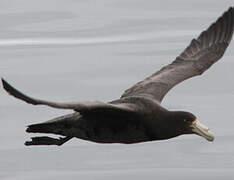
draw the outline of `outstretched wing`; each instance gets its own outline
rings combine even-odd
[[[78,112],[82,113],[93,112],[114,112],[112,111],[119,112],[132,112],[130,113],[136,112],[136,108],[134,104],[123,103],[115,104],[101,102],[97,101],[87,102],[81,102],[61,103],[42,100],[34,98],[33,98],[24,94],[18,90],[16,89],[3,79],[2,78],[2,83],[5,90],[11,95],[26,102],[30,104],[37,105],[46,105],[54,108],[65,109],[71,109]]]
[[[222,57],[232,38],[234,26],[234,8],[231,7],[214,23],[205,31],[202,32],[197,39],[193,39],[188,47],[175,60],[170,64],[164,67],[159,71],[144,80],[139,82],[129,89],[125,91],[121,98],[132,96],[143,96],[156,99],[157,101],[161,102],[163,98],[172,87],[181,82],[187,79],[195,76],[200,75],[216,62]]]

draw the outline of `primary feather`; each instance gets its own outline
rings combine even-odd
[[[201,74],[205,71],[222,57],[232,38],[233,33],[234,15],[234,9],[231,7],[228,11],[224,13],[221,17],[206,30],[201,33],[197,39],[193,39],[188,47],[170,64],[164,67],[159,71],[144,80],[139,82],[129,89],[125,91],[121,98],[132,96],[144,96],[156,99],[160,103],[169,90],[179,83],[187,79]]]

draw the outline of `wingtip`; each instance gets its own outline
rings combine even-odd
[[[17,98],[19,97],[17,96],[21,93],[17,92],[19,91],[17,90],[12,86],[3,78],[1,78],[3,86],[4,89],[11,95]]]
[[[228,12],[234,13],[234,7],[232,6],[231,5],[227,11]]]
[[[9,84],[7,81],[2,78],[1,78],[3,86],[3,87],[8,93],[9,94],[15,97],[16,98],[20,99],[30,104],[36,105],[39,104],[36,100],[24,94]]]
[[[3,77],[2,79],[1,77],[1,79],[3,86],[6,82]]]
[[[10,93],[10,89],[13,87],[3,78],[1,78],[2,84],[3,84],[3,88],[9,93]]]
[[[228,13],[234,14],[234,7],[232,6],[230,6],[228,10],[225,12]]]

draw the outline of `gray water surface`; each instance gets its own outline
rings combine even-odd
[[[40,98],[57,101],[75,101],[92,100],[109,101],[120,97],[124,90],[158,70],[176,58],[189,43],[191,39],[196,37],[221,15],[229,6],[233,6],[233,0],[191,0],[163,1],[147,0],[104,0],[96,1],[90,0],[42,1],[34,1],[18,0],[13,2],[2,0],[0,4],[0,75],[27,94]],[[184,110],[193,112],[196,116],[214,132],[216,140],[211,143],[200,137],[193,135],[185,135],[170,140],[128,145],[115,144],[105,145],[88,142],[77,139],[73,139],[61,147],[25,147],[23,143],[31,137],[25,133],[25,127],[29,124],[41,122],[62,115],[73,112],[54,109],[48,107],[28,105],[8,95],[1,87],[0,94],[0,117],[1,121],[0,132],[0,180],[59,179],[146,179],[234,179],[234,173],[234,71],[234,43],[232,42],[221,61],[216,64],[200,77],[196,77],[177,86],[169,93],[163,102],[164,106],[172,110]]]

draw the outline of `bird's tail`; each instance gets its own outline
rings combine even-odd
[[[27,145],[61,145],[65,142],[74,137],[74,131],[76,131],[72,129],[79,125],[79,120],[81,117],[82,116],[78,113],[73,113],[68,115],[63,116],[47,121],[43,123],[33,124],[28,126],[26,130],[26,132],[31,133],[48,133],[60,135],[65,136],[65,138],[60,138],[58,139],[45,136],[31,138],[31,141],[28,141],[24,144]]]
[[[80,119],[81,115],[78,113],[73,113],[67,115],[58,117],[48,121],[41,123],[29,125],[26,130],[26,132],[31,133],[49,133],[61,135],[66,136],[70,135],[69,133],[71,128],[74,127],[78,120]]]

